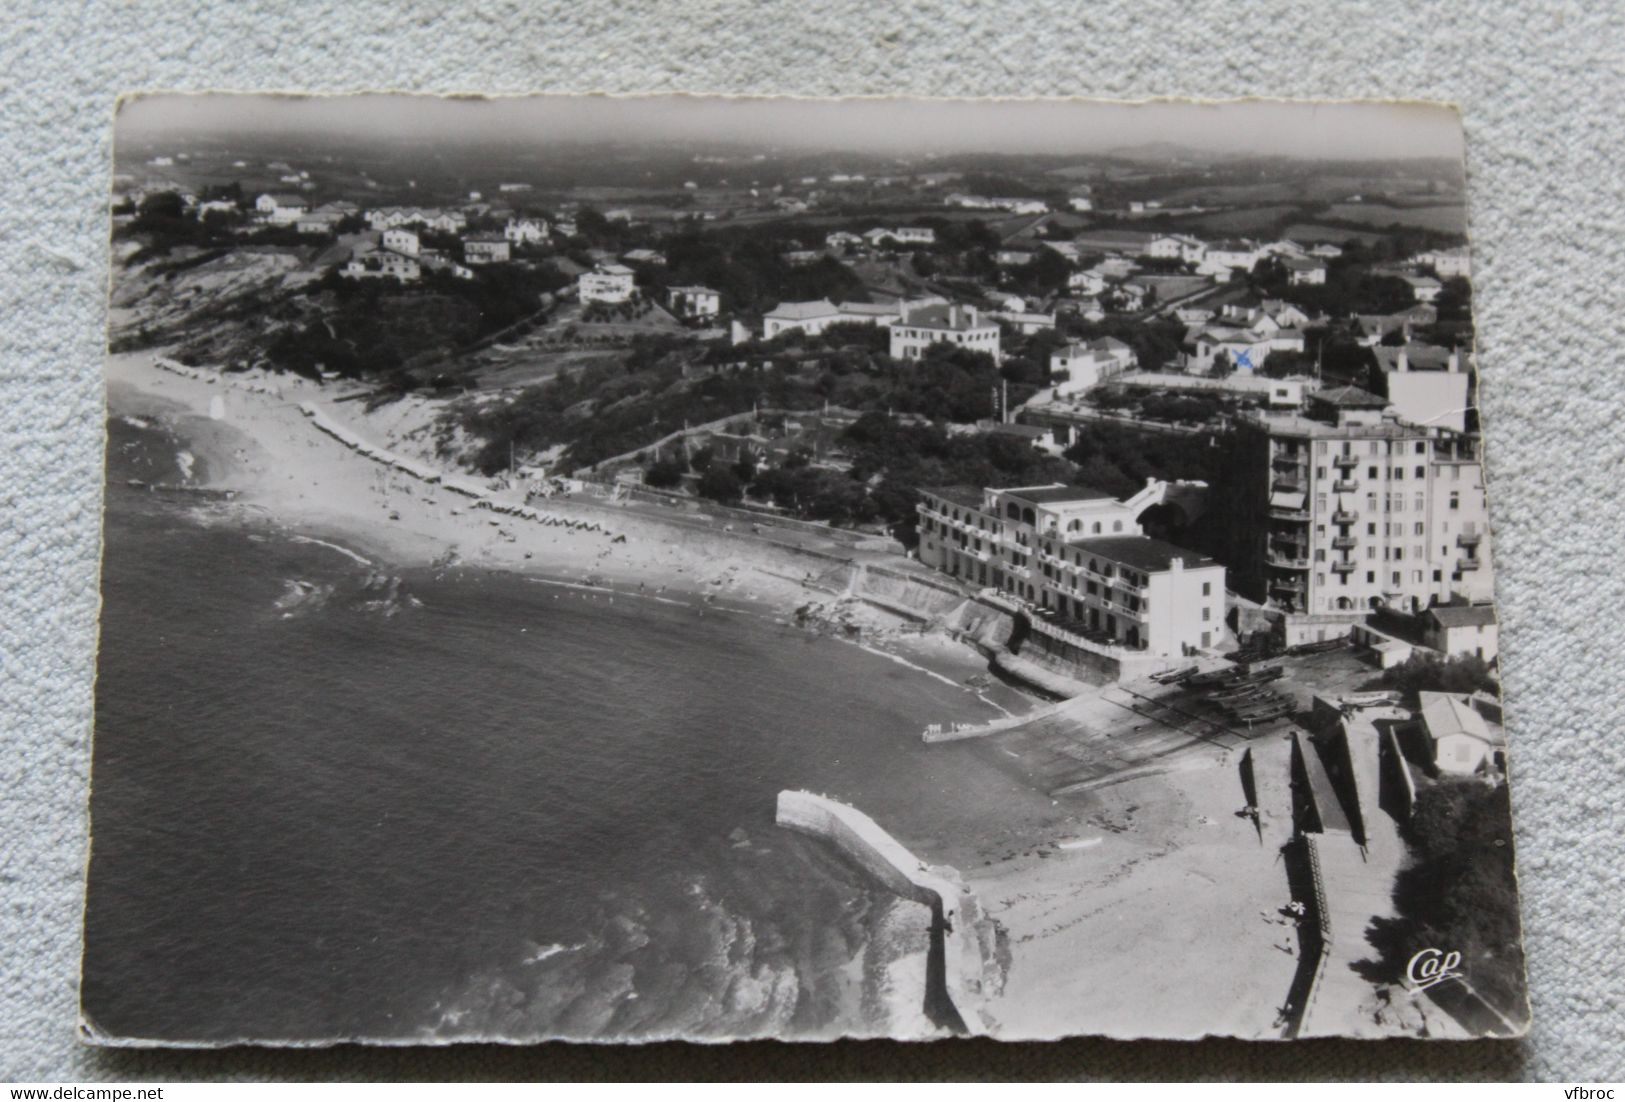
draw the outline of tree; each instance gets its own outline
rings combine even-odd
[[[678,486],[682,480],[683,467],[674,460],[658,460],[645,469],[644,480],[646,485],[661,489],[669,489]]]
[[[1384,671],[1380,681],[1383,687],[1397,690],[1413,700],[1420,691],[1468,693],[1480,690],[1492,693],[1499,693],[1499,685],[1486,662],[1475,655],[1465,654],[1443,659],[1417,652],[1403,663]]]
[[[733,469],[722,465],[711,465],[700,478],[697,487],[699,494],[704,497],[725,504],[738,502],[743,497],[743,485]]]

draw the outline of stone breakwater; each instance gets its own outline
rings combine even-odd
[[[986,973],[992,962],[993,932],[978,903],[951,868],[928,866],[861,811],[833,799],[803,791],[788,790],[778,793],[776,824],[829,842],[892,893],[931,907],[932,923],[924,1001],[927,1015],[942,1028],[958,1033],[985,1034],[990,1030],[981,1010],[987,981]]]

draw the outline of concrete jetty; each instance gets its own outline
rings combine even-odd
[[[925,999],[926,1014],[939,1025],[957,1034],[985,1034],[989,1030],[977,1007],[981,1000],[983,956],[974,921],[980,906],[962,884],[929,867],[861,811],[833,799],[804,791],[784,790],[777,795],[776,824],[829,842],[886,888],[902,897],[930,906],[932,915]]]

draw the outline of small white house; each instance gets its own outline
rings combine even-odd
[[[1505,752],[1504,737],[1494,732],[1464,694],[1421,691],[1419,695],[1422,727],[1430,742],[1436,767],[1443,773],[1468,774],[1499,769],[1503,763],[1498,757]]]
[[[579,299],[583,303],[599,302],[604,303],[623,303],[631,300],[635,287],[635,279],[632,270],[620,264],[607,263],[596,266],[593,270],[581,274],[577,281]]]
[[[407,256],[418,257],[421,251],[420,236],[414,231],[402,228],[392,228],[384,231],[382,235],[382,245],[384,249]]]
[[[265,193],[257,197],[255,207],[257,212],[273,225],[294,225],[309,211],[309,202],[298,194],[282,193]]]
[[[720,295],[717,291],[701,286],[675,286],[668,288],[667,295],[668,306],[673,314],[680,317],[702,320],[713,319],[720,313]]]

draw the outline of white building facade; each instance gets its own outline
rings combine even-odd
[[[1225,568],[1210,559],[1144,535],[1137,517],[1164,500],[1171,485],[1154,482],[1126,502],[1098,492],[1059,485],[1006,489],[924,491],[919,505],[920,561],[974,586],[995,588],[1057,618],[1056,625],[1077,637],[1086,650],[1092,641],[1107,655],[1115,648],[1169,658],[1217,646],[1224,632]]]

